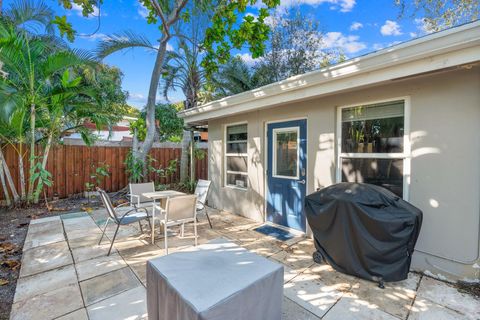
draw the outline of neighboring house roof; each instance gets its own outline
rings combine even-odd
[[[201,106],[179,112],[179,116],[184,118],[185,122],[195,125],[203,125],[210,119],[219,118],[270,107],[356,89],[364,87],[424,74],[450,68],[469,65],[480,62],[480,20],[460,26],[435,33],[356,58],[325,68],[289,78],[269,85],[211,102]]]

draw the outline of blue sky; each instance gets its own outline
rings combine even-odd
[[[365,54],[397,43],[409,40],[425,33],[420,19],[406,18],[398,20],[399,9],[394,4],[394,0],[380,0],[376,1],[358,0],[281,0],[281,10],[288,10],[294,5],[300,5],[301,11],[317,19],[324,36],[324,46],[331,48],[338,47],[350,58]],[[153,42],[159,37],[158,29],[154,26],[147,24],[145,17],[146,12],[144,8],[140,6],[138,0],[105,0],[100,10],[100,29],[92,36],[87,36],[97,29],[99,19],[95,17],[84,18],[81,14],[80,7],[75,7],[72,11],[64,10],[59,7],[56,0],[44,0],[49,4],[61,15],[67,14],[69,20],[80,35],[71,46],[80,48],[94,49],[99,41],[106,35],[126,30],[130,30],[144,34]],[[106,63],[119,67],[124,74],[123,89],[130,93],[129,103],[134,106],[140,108],[144,106],[146,97],[148,92],[149,82],[154,60],[154,54],[143,49],[137,49],[115,54],[105,59]],[[182,95],[175,91],[169,98],[173,101],[182,100]],[[248,61],[250,56],[246,50],[235,54],[241,54]],[[8,7],[12,0],[4,1],[4,8]],[[252,14],[256,14],[256,8],[248,9]],[[164,99],[159,94],[159,101]],[[170,44],[175,47],[175,41]]]

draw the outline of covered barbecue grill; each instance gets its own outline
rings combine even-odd
[[[389,191],[381,187],[369,184],[347,183],[339,183],[323,189],[307,196],[305,203],[305,210],[308,221],[313,233],[317,251],[314,255],[314,260],[319,263],[323,260],[329,264],[338,271],[370,280],[379,282],[382,287],[384,281],[399,281],[407,278],[410,266],[411,258],[420,231],[422,220],[422,212],[418,209]]]

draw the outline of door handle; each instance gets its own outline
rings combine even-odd
[[[305,184],[306,182],[304,178],[303,180],[302,180],[296,181],[301,184]]]

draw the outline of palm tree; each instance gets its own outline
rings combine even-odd
[[[37,120],[36,115],[39,109],[45,108],[50,98],[50,88],[55,78],[65,70],[90,61],[90,57],[85,53],[73,51],[65,48],[64,44],[53,37],[38,36],[18,27],[8,19],[3,19],[0,24],[0,40],[2,44],[0,52],[0,59],[4,64],[4,69],[8,73],[8,77],[0,79],[0,101],[3,112],[3,121],[11,123],[13,115],[27,114],[29,119],[28,123],[22,122],[21,130],[28,128],[29,132],[17,132],[17,137],[19,144],[19,161],[23,161],[23,145],[27,140],[30,144],[29,168],[30,176],[26,197],[28,201],[33,201],[35,165],[35,143],[38,137],[36,127]],[[22,199],[25,199],[25,176],[23,172],[23,166],[20,167]]]
[[[22,34],[26,35],[34,29],[38,30],[42,28],[49,33],[53,30],[50,23],[54,16],[53,11],[42,2],[37,2],[25,0],[15,2],[11,4],[8,10],[2,12],[0,16],[0,40],[2,44],[0,52],[9,50],[6,48],[14,42],[18,34]],[[25,120],[26,114],[25,110],[14,110],[15,100],[8,88],[2,88],[5,94],[0,95],[0,103],[2,106],[2,124],[0,132],[0,142],[20,142],[19,149],[15,149],[18,153],[21,184],[21,198],[26,199],[25,182],[25,176],[23,170],[23,158],[24,160],[23,146],[25,134],[26,124]],[[15,203],[19,200],[18,194],[13,184],[13,181],[9,170],[5,163],[3,154],[0,148],[0,159],[3,164],[3,169],[0,173],[5,175],[9,184]],[[0,58],[0,71],[1,79],[6,80],[9,75],[4,69],[6,63]],[[4,188],[4,193],[8,193],[8,190]],[[4,86],[3,81],[0,85]]]
[[[184,108],[188,109],[197,107],[201,93],[203,92],[207,81],[205,73],[201,66],[200,47],[201,40],[200,36],[204,33],[207,16],[198,16],[188,24],[182,26],[190,34],[189,38],[178,38],[178,47],[176,51],[168,51],[165,60],[163,67],[163,73],[159,88],[164,97],[169,101],[169,92],[179,90],[185,95]],[[182,150],[180,164],[180,179],[183,183],[188,181],[188,150],[191,139],[190,131],[183,129],[182,146]],[[195,177],[190,177],[191,182]]]
[[[215,89],[215,97],[218,98],[228,96],[255,89],[257,85],[255,77],[250,67],[241,57],[238,56],[233,58],[227,63],[219,67],[219,71],[214,74],[211,80],[212,84]]]

